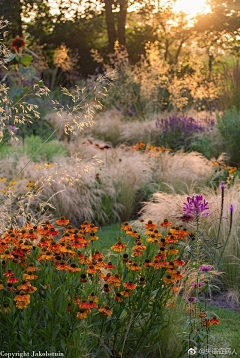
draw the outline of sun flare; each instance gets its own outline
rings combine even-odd
[[[196,16],[196,14],[201,13],[208,13],[210,10],[210,6],[206,4],[206,0],[177,0],[173,7],[173,9],[177,12],[184,12],[192,17]]]

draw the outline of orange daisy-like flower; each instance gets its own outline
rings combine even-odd
[[[17,287],[18,289],[31,294],[32,293],[34,293],[37,289],[36,287],[32,286],[30,282],[22,281],[22,283]]]
[[[132,249],[138,251],[142,251],[146,250],[147,247],[144,245],[135,245],[135,247],[134,245]]]
[[[132,229],[132,228],[129,224],[128,222],[124,222],[123,226],[121,226],[121,230],[126,231],[130,230],[128,229]]]
[[[130,261],[126,263],[127,267],[132,271],[137,271],[141,270],[141,266],[138,265],[137,262],[134,261]]]
[[[167,275],[167,276],[163,278],[163,281],[167,284],[172,284],[170,283],[174,282],[174,280],[171,275]]]
[[[68,271],[69,267],[69,265],[63,262],[64,263],[60,263],[57,267],[56,269],[59,271],[63,271],[64,270]]]
[[[202,325],[208,327],[212,325],[212,322],[209,321],[211,320],[205,319],[202,320]]]
[[[19,295],[16,295],[14,299],[15,302],[16,300],[16,307],[19,309],[27,308],[27,307],[30,303],[30,294],[26,294],[22,291],[20,291]]]
[[[0,307],[0,312],[3,312],[3,310],[5,314],[6,313],[11,312],[11,309],[7,303],[4,303],[3,306],[2,310]]]
[[[27,273],[29,274],[23,274],[23,279],[27,281],[29,281],[34,280],[38,278],[38,276],[33,274],[30,272]]]
[[[112,311],[111,311],[109,306],[107,306],[99,308],[99,312],[100,312],[107,316],[111,316],[112,315]]]
[[[121,283],[121,279],[118,273],[117,272],[114,276],[110,276],[107,282],[108,282],[108,284],[114,287],[119,287]]]
[[[163,219],[165,220],[161,223],[160,224],[161,227],[167,227],[172,225],[172,223],[167,220],[169,219]]]
[[[69,220],[68,220],[63,216],[61,216],[60,219],[56,220],[56,223],[60,226],[65,226],[69,224]]]
[[[120,292],[122,296],[126,298],[131,296],[132,294],[132,292],[128,289],[125,290]]]
[[[137,286],[137,285],[131,282],[127,283],[125,283],[122,285],[126,288],[131,289],[129,290],[134,290]]]
[[[111,269],[115,269],[117,267],[111,263],[113,262],[107,262],[109,263],[105,265],[105,268]]]
[[[180,271],[177,271],[177,272],[173,274],[173,277],[177,280],[181,280],[184,276],[180,274]]]
[[[212,324],[216,324],[216,325],[220,324],[220,321],[218,320],[216,316],[214,316],[209,320]]]
[[[0,290],[4,289],[3,283],[1,279],[0,282]]]
[[[146,239],[147,242],[152,243],[158,243],[159,242],[155,235],[153,233],[151,236]]]
[[[145,260],[142,265],[146,268],[148,268],[152,266],[150,265],[151,263],[149,259],[148,258],[146,259]]]
[[[13,273],[10,269],[8,272],[3,273],[3,276],[8,277],[13,277],[15,275],[14,272]]]
[[[7,280],[8,283],[13,283],[11,284],[15,283],[19,281],[18,278],[14,277],[9,277]]]
[[[86,319],[88,315],[89,312],[88,311],[86,308],[80,308],[77,314],[77,318],[82,319]]]
[[[150,219],[147,224],[145,224],[146,229],[152,229],[156,227],[158,225],[154,224],[153,223]]]
[[[134,251],[133,253],[132,251],[132,256],[135,257],[139,257],[143,256],[143,253],[139,251]]]
[[[19,50],[21,50],[25,48],[26,44],[26,43],[23,38],[22,38],[18,36],[16,36],[13,40],[11,44],[12,48],[17,52],[19,52]]]
[[[173,263],[178,266],[184,266],[185,265],[185,261],[181,260],[181,258],[177,258],[179,259],[173,260]]]
[[[86,269],[86,273],[91,274],[96,274],[98,271],[99,270],[95,268],[94,265],[88,265],[90,266]]]
[[[115,301],[119,302],[123,302],[123,297],[122,299],[121,293],[117,292],[119,293],[116,293],[116,296],[114,298]]]
[[[119,241],[118,242],[110,248],[112,249],[112,250],[116,252],[120,252],[124,250],[126,247],[126,245]]]
[[[9,250],[6,250],[4,254],[1,255],[1,258],[4,260],[10,260],[14,259],[14,257],[10,252]]]
[[[76,264],[71,264],[70,267],[67,268],[67,271],[73,273],[80,272],[81,270],[81,268],[77,267]]]
[[[174,255],[178,254],[179,250],[175,249],[173,246],[170,246],[168,250],[168,254],[170,255]]]

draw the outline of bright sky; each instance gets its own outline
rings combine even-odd
[[[189,17],[193,17],[198,13],[206,13],[210,11],[210,6],[206,4],[206,0],[176,0],[176,2],[173,7],[173,9],[177,12],[185,12]],[[57,6],[58,1],[54,0],[49,1],[52,7],[52,12],[57,14],[58,10],[58,4]],[[169,0],[161,0],[160,3],[163,4],[167,2]],[[70,17],[74,14],[73,13],[69,11],[69,16],[66,17]],[[69,1],[65,0],[65,4]],[[76,9],[77,5],[73,7]],[[97,0],[94,2],[97,3]]]
[[[193,17],[198,13],[206,13],[210,11],[210,6],[206,4],[206,0],[177,0],[173,8],[176,12],[184,11],[187,15],[188,14],[192,17]]]

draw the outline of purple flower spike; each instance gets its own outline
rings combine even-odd
[[[209,209],[208,204],[208,203],[202,196],[198,195],[195,196],[191,197],[187,197],[187,202],[184,203],[183,211],[185,212],[185,215],[189,215],[194,213],[197,217],[200,216],[202,212]],[[209,215],[206,213],[204,213],[204,215]]]
[[[229,209],[232,213],[234,208],[233,206],[232,203],[229,208]]]
[[[208,272],[211,271],[212,267],[211,265],[203,265],[199,267],[200,271],[204,272]]]
[[[197,298],[195,297],[186,297],[186,301],[190,303],[196,303],[197,302]]]

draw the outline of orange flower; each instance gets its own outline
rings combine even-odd
[[[181,260],[181,258],[177,258],[179,259],[173,260],[173,263],[178,266],[184,266],[185,265],[185,261]]]
[[[106,307],[99,308],[99,312],[100,312],[107,316],[111,316],[112,314],[112,313],[109,306],[104,306]]]
[[[138,263],[134,261],[130,261],[126,263],[127,267],[131,270],[133,271],[137,271],[141,270],[141,267],[137,264]]]
[[[132,294],[130,290],[129,289],[125,289],[127,290],[121,291],[121,295],[126,298],[131,296]]]
[[[139,251],[135,251],[131,253],[133,254],[131,256],[135,257],[139,257],[143,256],[143,253]]]
[[[0,290],[4,289],[4,287],[1,279],[0,281]]]
[[[0,312],[3,312],[4,311],[6,313],[11,312],[11,309],[7,303],[4,303],[3,306],[3,311],[0,309]]]
[[[17,52],[19,52],[19,50],[21,50],[25,48],[26,44],[26,43],[23,38],[22,38],[18,36],[16,36],[13,40],[11,44],[12,48]]]
[[[60,219],[56,220],[56,223],[60,226],[65,226],[69,224],[69,220],[68,220],[63,216],[61,216]]]
[[[136,245],[132,247],[132,249],[138,251],[142,251],[146,250],[147,247],[144,245]]]
[[[164,219],[164,221],[159,225],[162,227],[167,227],[172,225],[172,223],[167,220],[169,219]]]
[[[180,274],[180,271],[177,271],[177,272],[173,274],[173,277],[177,280],[181,280],[184,276]]]
[[[214,316],[209,320],[212,324],[215,324],[217,325],[221,322],[216,318],[218,317]]]
[[[13,273],[10,269],[9,271],[4,273],[3,276],[7,277],[11,277],[14,276],[14,271]]]
[[[179,250],[175,249],[173,246],[170,246],[168,250],[168,254],[170,255],[174,255],[178,254]]]
[[[150,219],[146,225],[145,223],[145,227],[148,229],[152,228],[150,229],[152,229],[156,227],[158,225],[154,224],[153,223]]]
[[[212,325],[212,322],[209,321],[211,320],[205,319],[202,320],[202,325],[208,327]]]
[[[116,293],[116,296],[114,298],[115,301],[119,302],[123,302],[123,297],[122,299],[121,293],[117,292],[119,293]]]
[[[67,271],[70,272],[77,273],[75,272],[80,272],[81,270],[81,268],[77,267],[76,264],[71,264],[71,266],[67,268]]]
[[[28,293],[34,293],[37,289],[36,287],[32,286],[30,282],[22,281],[22,283],[17,287],[19,291],[20,290],[21,290]]]
[[[127,246],[120,241],[119,240],[116,244],[111,247],[112,250],[116,252],[120,252],[124,250],[126,247]]]
[[[15,283],[19,281],[18,278],[14,277],[9,277],[7,280],[8,283]]]
[[[23,279],[27,281],[34,280],[38,278],[38,276],[33,274],[30,272],[27,273],[29,274],[23,274]]]
[[[174,280],[171,275],[166,275],[168,276],[164,277],[163,281],[167,284],[172,284],[170,283],[174,282]]]
[[[88,314],[88,312],[86,308],[80,308],[77,314],[77,318],[82,319],[86,319]]]
[[[132,228],[129,224],[128,222],[124,222],[123,226],[121,226],[121,230],[126,231],[130,230],[128,229],[132,229]]]
[[[133,282],[128,282],[130,283],[125,283],[122,285],[130,290],[134,290],[137,286],[138,285],[131,283]]]
[[[19,309],[27,308],[27,307],[30,303],[30,294],[26,294],[22,291],[20,291],[19,295],[16,295],[14,299],[15,302],[16,300],[16,307]]]

